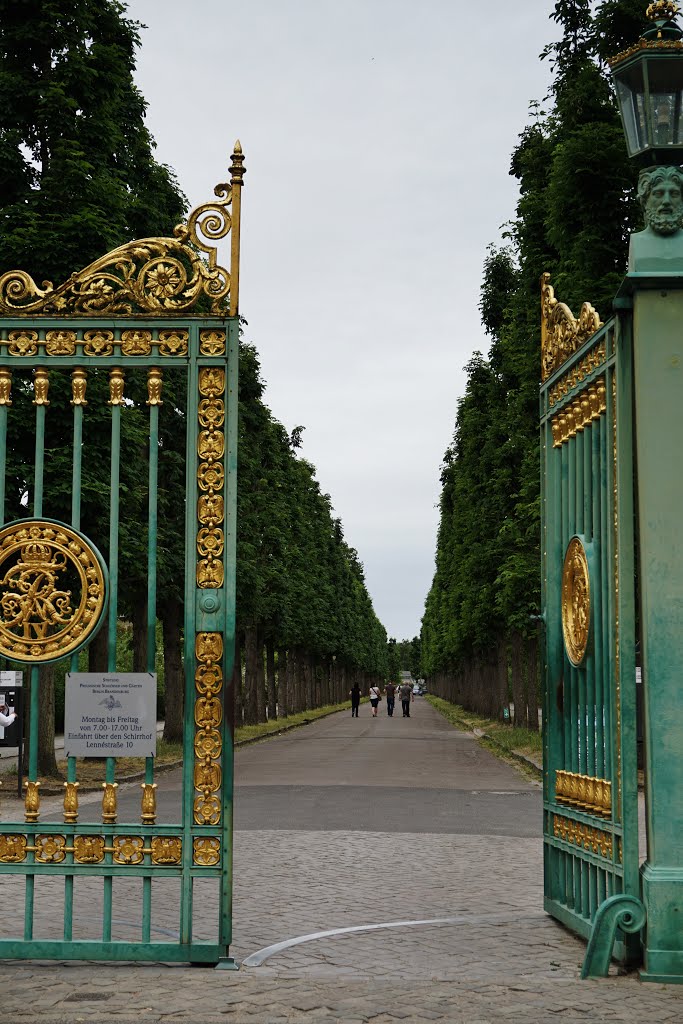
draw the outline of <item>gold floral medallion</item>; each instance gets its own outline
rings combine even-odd
[[[12,660],[26,662],[48,662],[60,659],[81,647],[100,623],[106,602],[106,575],[100,556],[85,538],[74,530],[59,523],[28,519],[12,523],[0,530],[0,654]]]
[[[583,661],[588,645],[590,617],[590,581],[588,563],[585,549],[578,537],[572,537],[565,555],[562,579],[562,624],[565,647],[569,659],[574,666],[579,666]]]

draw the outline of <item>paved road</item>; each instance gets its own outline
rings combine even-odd
[[[348,713],[336,715],[263,742],[238,749],[236,756],[235,826],[237,830],[279,829],[324,831],[333,830],[539,836],[541,810],[540,791],[519,773],[482,750],[473,737],[456,731],[423,700],[415,700],[411,719],[383,714],[374,719],[364,705],[357,720]],[[180,770],[164,776],[158,799],[158,822],[178,821],[182,783]],[[131,787],[120,799],[119,821],[138,820],[140,787]],[[81,821],[100,821],[100,798],[82,800]],[[50,819],[62,820],[58,810]]]
[[[450,727],[425,701],[416,700],[410,720],[371,717],[366,707],[357,721],[344,713],[237,752],[234,955],[249,964],[235,974],[166,966],[14,964],[7,968],[0,1012],[1,1022],[35,1021],[44,1024],[175,1021],[209,1024],[219,1021],[440,1021],[482,1024],[489,1022],[605,1021],[656,1022],[681,1020],[680,990],[640,985],[634,976],[581,983],[577,977],[585,946],[543,914],[539,787]],[[139,927],[140,894],[133,883],[118,883],[114,937],[132,936]],[[154,920],[154,936],[173,933],[175,894],[162,888]],[[90,890],[75,906],[78,935],[92,933],[99,896]],[[58,928],[61,893],[53,889],[37,899],[46,935]],[[162,779],[162,806],[169,810],[178,795],[178,779]],[[211,934],[211,896],[199,907],[199,929]],[[137,818],[139,789],[133,786],[120,802]],[[14,900],[3,879],[3,933]]]

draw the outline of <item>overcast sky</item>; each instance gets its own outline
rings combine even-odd
[[[145,23],[136,79],[149,104],[148,124],[158,144],[157,159],[174,167],[192,207],[212,198],[214,184],[225,180],[234,139],[242,140],[247,170],[243,199],[240,310],[249,322],[247,337],[260,352],[268,406],[287,428],[305,425],[303,456],[316,465],[318,478],[342,520],[347,541],[359,551],[376,612],[392,637],[403,638],[418,634],[426,595],[433,577],[441,458],[452,436],[457,400],[464,388],[463,367],[474,351],[489,348],[477,315],[481,272],[487,244],[500,240],[501,226],[515,214],[516,182],[508,176],[511,150],[528,120],[529,101],[544,99],[551,72],[538,53],[558,32],[548,17],[554,0],[419,0],[128,0],[129,15]]]

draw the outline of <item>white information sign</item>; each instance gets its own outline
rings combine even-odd
[[[115,757],[156,755],[156,706],[157,678],[155,673],[123,673],[119,674],[67,673],[65,689],[65,756]]]

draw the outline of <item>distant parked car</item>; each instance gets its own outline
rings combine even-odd
[[[420,695],[421,692],[419,684],[415,684],[414,683],[412,693],[413,691],[413,695]]]

